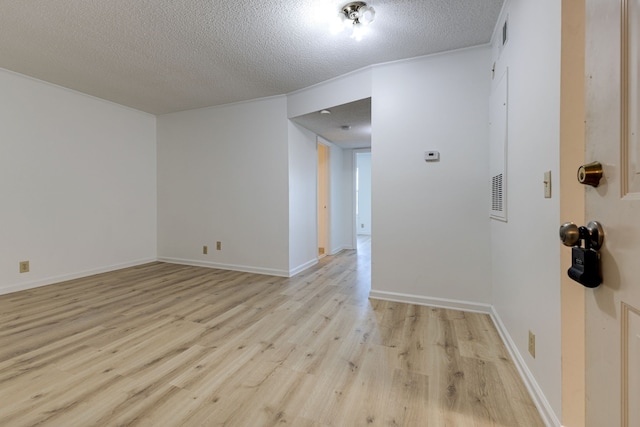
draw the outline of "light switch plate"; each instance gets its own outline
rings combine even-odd
[[[545,172],[544,173],[544,181],[543,179],[544,185],[544,197],[547,198],[551,198],[551,171],[547,171]]]

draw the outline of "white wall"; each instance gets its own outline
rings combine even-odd
[[[289,274],[293,275],[316,263],[318,259],[318,243],[317,196],[317,177],[318,157],[316,135],[289,120],[289,270]]]
[[[358,180],[358,195],[357,199],[358,211],[356,225],[357,234],[371,235],[371,152],[355,152],[356,160]]]
[[[0,118],[0,185],[2,220],[0,224],[0,294],[147,262],[156,258],[156,194],[155,117],[0,69]],[[19,274],[19,261],[30,260],[30,273]]]
[[[158,255],[161,260],[285,276],[289,275],[289,187],[288,172],[289,134],[285,97],[274,97],[218,107],[194,110],[158,116]],[[222,241],[222,251],[215,250],[216,241]],[[202,253],[203,245],[210,247],[207,256]]]
[[[330,144],[330,164],[331,228],[330,232],[331,236],[331,249],[330,254],[335,254],[346,249],[355,249],[352,242],[353,234],[353,163],[352,150],[344,150],[335,145]]]
[[[487,310],[491,299],[490,243],[488,209],[488,111],[490,63],[490,52],[487,46],[374,67],[373,71],[372,132],[372,229],[376,239],[372,243],[372,295],[428,303],[443,303],[452,307],[459,301],[461,307]],[[440,162],[424,162],[425,150],[440,150]]]
[[[353,150],[344,150],[343,163],[343,172],[345,175],[345,182],[349,182],[348,190],[343,195],[343,211],[346,218],[348,218],[346,225],[345,224],[346,229],[345,233],[349,236],[351,248],[349,249],[357,249],[357,240],[355,218],[355,168],[354,157],[355,155]]]
[[[560,82],[561,2],[554,0],[511,0],[506,3],[504,13],[508,15],[509,39],[500,56],[498,47],[494,46],[492,55],[496,65],[496,77],[501,76],[507,66],[509,71],[508,141],[507,170],[508,223],[493,220],[491,226],[493,285],[493,305],[521,359],[548,401],[542,401],[549,420],[558,426],[561,412],[560,289],[560,248],[557,231],[560,223],[558,198]],[[543,173],[548,170],[552,172],[553,198],[543,198]],[[528,330],[536,334],[536,358],[531,357],[528,352]],[[500,21],[498,32],[503,27]]]

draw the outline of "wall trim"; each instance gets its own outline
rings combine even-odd
[[[355,249],[350,245],[345,244],[336,248],[333,248],[329,254],[329,255],[333,256],[345,250],[350,250]]]
[[[190,108],[192,109],[174,111],[158,114],[154,116],[158,117],[166,115],[170,115],[193,112],[193,111],[200,110],[204,111],[207,110],[222,109],[236,106],[245,104],[249,104],[257,102],[267,101],[274,100],[280,98],[286,98],[286,94],[278,94],[274,95],[238,101],[215,105],[209,106]]]
[[[554,412],[552,408],[528,367],[522,355],[518,350],[507,329],[501,319],[494,306],[487,304],[464,301],[390,292],[370,290],[369,298],[375,299],[406,303],[472,312],[484,313],[490,316],[522,379],[543,420],[548,427],[561,427],[560,421]]]
[[[488,314],[492,314],[492,306],[488,304],[457,300],[432,297],[428,297],[409,294],[381,291],[370,290],[369,298],[398,302],[437,307],[448,309],[453,309],[471,312],[475,312]]]
[[[505,344],[518,371],[543,420],[548,427],[561,427],[561,422],[555,414],[552,408],[528,367],[525,361],[511,337],[508,331],[494,307],[492,305],[490,315],[502,340]]]
[[[165,257],[158,257],[158,261],[167,263],[193,266],[227,270],[266,275],[284,277],[289,277],[289,271],[285,270],[239,265],[219,263],[204,261],[175,258]]]
[[[30,282],[12,285],[0,288],[0,295],[26,290],[49,285],[99,274],[136,266],[158,261],[156,258],[145,258],[138,260],[106,266],[89,270],[45,278]]]
[[[77,95],[81,97],[91,99],[100,103],[106,104],[146,115],[154,118],[155,119],[157,115],[137,108],[117,103],[117,102],[102,98],[57,84],[24,74],[4,68],[0,68],[0,72],[3,72],[47,86],[56,88],[63,91]]]
[[[288,277],[292,277],[309,268],[317,264],[318,262],[318,258],[309,261],[289,270],[289,273]]]

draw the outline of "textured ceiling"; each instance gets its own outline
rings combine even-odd
[[[245,0],[46,0],[0,0],[0,67],[154,114],[159,114],[288,93],[369,65],[488,43],[504,0],[372,0],[368,3],[376,8],[376,18],[365,38],[358,43],[346,33],[331,34],[327,21],[347,0],[261,0],[252,2]]]

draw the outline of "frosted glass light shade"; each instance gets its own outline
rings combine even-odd
[[[359,23],[354,23],[353,25],[351,38],[355,39],[357,41],[361,41],[363,37],[366,32],[366,30],[365,26]]]
[[[332,21],[331,20],[330,30],[332,34],[336,34],[342,31],[354,22],[350,20],[342,13],[338,13]]]
[[[358,16],[358,21],[362,24],[367,25],[375,20],[375,11],[372,7],[368,6],[363,6],[358,10],[359,18]]]

